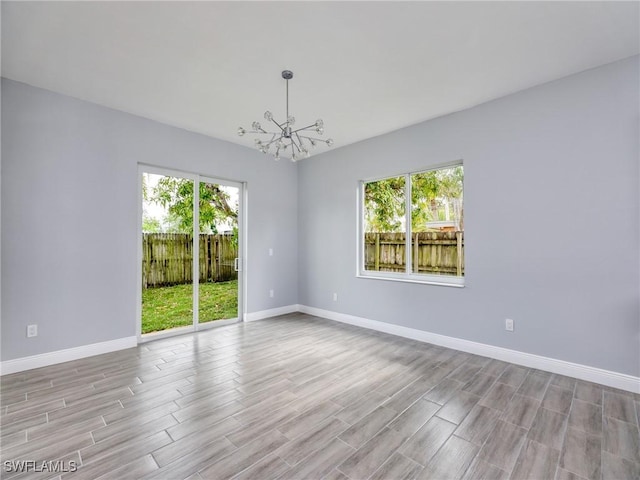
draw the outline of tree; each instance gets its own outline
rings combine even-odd
[[[143,233],[162,233],[162,226],[160,220],[154,217],[150,217],[145,213],[143,213],[142,229]]]
[[[404,199],[405,181],[405,177],[396,177],[365,184],[364,192],[365,200],[365,211],[367,231],[376,232],[397,232],[401,230],[402,223],[405,207]]]
[[[452,220],[457,223],[457,228],[462,229],[462,218],[463,170],[462,165],[414,174],[411,175],[411,214],[412,230],[415,232],[428,230],[428,222],[443,220]],[[405,210],[405,176],[400,176],[373,182],[366,183],[364,191],[366,230],[370,232],[398,232],[403,230]]]
[[[457,230],[463,230],[463,185],[464,175],[462,166],[458,166],[448,169],[438,170],[439,176],[439,188],[438,193],[445,203],[445,206],[451,205],[453,209],[453,219],[457,224]],[[445,211],[448,217],[444,220],[450,220],[448,207]]]
[[[439,194],[439,186],[438,171],[430,171],[411,175],[412,187],[412,208],[411,212],[412,222],[412,231],[424,231],[427,229],[426,222],[439,220],[438,212],[439,208],[438,198]]]
[[[191,232],[193,228],[193,205],[194,181],[186,179],[165,176],[160,179],[153,189],[150,199],[166,208],[168,213],[165,222],[167,230],[177,232]],[[230,223],[233,227],[237,225],[237,208],[231,208],[229,194],[219,185],[199,182],[199,191],[200,204],[199,215],[199,225],[201,233],[217,233],[218,226],[223,223]]]

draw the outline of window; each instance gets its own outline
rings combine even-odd
[[[461,163],[446,167],[396,176],[373,181],[363,181],[360,188],[361,222],[359,276],[454,285],[464,285],[464,277],[463,167]]]

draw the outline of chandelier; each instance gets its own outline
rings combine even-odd
[[[255,146],[264,154],[268,153],[274,156],[275,160],[279,160],[281,155],[289,155],[293,162],[310,156],[309,148],[315,148],[318,143],[324,143],[331,148],[333,140],[309,136],[309,132],[314,132],[319,135],[324,135],[324,124],[322,119],[318,119],[314,124],[295,129],[295,117],[289,114],[289,80],[293,78],[293,72],[285,69],[281,74],[286,83],[286,121],[279,123],[270,111],[264,112],[264,118],[270,124],[265,127],[255,120],[252,124],[252,130],[246,130],[240,126],[237,132],[239,136],[243,136],[247,133],[260,135],[255,140]],[[273,131],[269,132],[269,126]]]

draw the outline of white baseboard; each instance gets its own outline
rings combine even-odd
[[[294,305],[289,305],[272,309],[265,310],[247,313],[244,316],[244,321],[248,322],[260,320],[272,317],[301,311],[299,305],[293,304]]]
[[[624,374],[560,360],[456,338],[364,318],[303,305],[299,305],[300,312],[390,334],[496,359],[524,366],[580,379],[640,394],[640,378]]]
[[[5,375],[47,366],[97,355],[138,346],[138,340],[136,336],[132,336],[110,341],[88,345],[15,359],[0,362],[0,375]],[[299,311],[299,305],[295,304],[267,310],[248,313],[243,316],[246,322],[255,321]],[[232,320],[215,322],[216,326],[220,326],[238,322],[233,318]],[[142,338],[140,343],[161,338],[163,334],[153,337]],[[174,331],[168,335],[175,335]]]
[[[102,354],[134,347],[138,344],[135,336],[131,336],[114,340],[77,347],[25,357],[0,362],[0,375],[4,375],[56,364]]]
[[[248,322],[296,312],[300,312],[356,326],[475,354],[529,367],[564,375],[640,394],[640,378],[629,375],[565,361],[457,338],[341,313],[307,306],[294,304],[282,307],[245,314],[244,320]],[[133,336],[114,340],[36,355],[0,362],[0,376],[79,359],[134,347],[137,345],[137,338]]]

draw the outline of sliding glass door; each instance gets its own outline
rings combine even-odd
[[[200,182],[199,199],[199,248],[198,323],[204,324],[222,319],[238,318],[238,304],[239,236],[238,221],[240,197],[240,186],[225,185],[211,179]]]
[[[145,334],[175,329],[193,325],[193,236],[192,215],[179,214],[179,210],[184,208],[184,203],[192,203],[185,191],[193,191],[194,180],[170,175],[162,175],[144,172],[142,176],[142,266],[142,298],[141,333]],[[188,210],[193,210],[189,205]]]
[[[139,176],[141,191],[140,229],[141,241],[139,276],[140,280],[139,311],[139,338],[143,340],[238,321],[242,315],[242,283],[241,253],[243,243],[242,228],[243,184],[195,175],[141,166]]]

